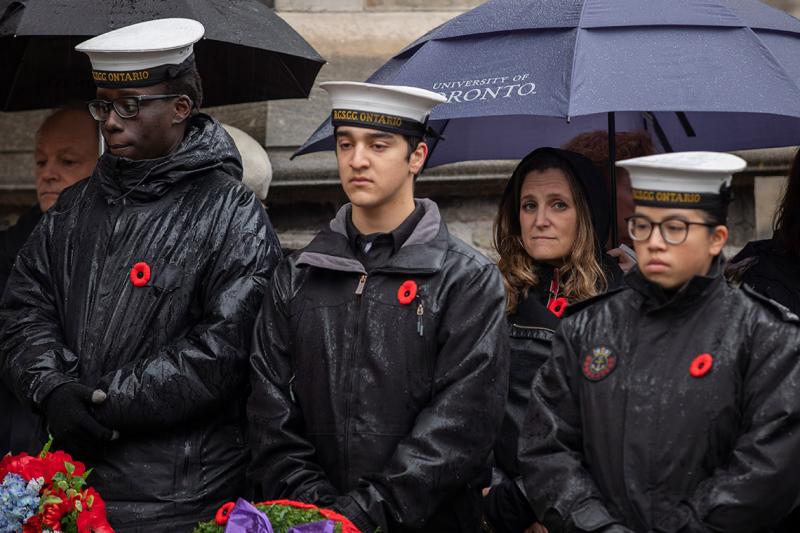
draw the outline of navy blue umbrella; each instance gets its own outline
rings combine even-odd
[[[561,145],[579,133],[598,129],[621,130],[646,129],[664,150],[726,150],[794,145],[800,143],[800,20],[755,0],[492,0],[451,20],[417,40],[382,66],[368,81],[384,84],[411,85],[439,92],[449,99],[431,115],[431,125],[446,138],[434,143],[429,166],[469,160],[520,158],[538,145]],[[333,149],[332,129],[326,121],[296,153]]]

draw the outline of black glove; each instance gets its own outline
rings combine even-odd
[[[102,443],[110,441],[116,438],[116,432],[100,424],[93,416],[90,409],[92,405],[102,403],[105,399],[105,393],[97,391],[79,383],[73,382],[59,386],[50,393],[46,399],[44,407],[49,430],[58,446],[82,455],[91,455],[99,449]]]
[[[484,516],[495,533],[514,533],[523,531],[536,522],[537,518],[527,499],[512,479],[507,479],[491,488],[484,500]]]
[[[365,533],[372,533],[382,529],[377,526],[369,515],[368,516],[357,502],[350,495],[346,494],[337,498],[332,508],[335,511],[349,519],[359,530]]]

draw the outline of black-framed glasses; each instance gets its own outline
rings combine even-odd
[[[163,95],[138,95],[124,96],[117,98],[112,101],[97,99],[87,102],[88,108],[92,116],[96,121],[103,122],[109,118],[112,107],[120,118],[125,119],[129,119],[138,115],[140,108],[141,102],[164,99],[175,98],[182,96],[181,94],[165,94]]]
[[[647,218],[641,215],[633,215],[625,219],[628,225],[628,232],[632,240],[637,241],[649,241],[654,227],[658,226],[659,230],[664,241],[669,244],[675,245],[682,244],[687,238],[689,229],[691,225],[697,225],[709,227],[715,227],[717,224],[701,222],[692,222],[677,218],[672,217],[664,219],[660,222],[654,222]]]

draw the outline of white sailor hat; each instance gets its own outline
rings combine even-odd
[[[148,86],[179,77],[194,68],[193,44],[204,36],[204,26],[199,22],[191,19],[179,18],[169,18],[143,22],[120,28],[92,38],[77,45],[75,49],[88,55],[92,65],[92,75],[97,86],[115,88]]]
[[[339,81],[323,83],[319,85],[329,93],[332,103],[332,122],[334,127],[346,125],[373,129],[413,136],[423,136],[428,133],[427,120],[433,107],[446,101],[445,97],[437,93],[415,87],[371,84],[367,83]]]
[[[711,152],[680,152],[676,153],[659,154],[619,161],[616,165],[626,169],[630,175],[635,204],[644,206],[701,209],[724,215],[730,197],[729,192],[732,175],[745,169],[747,165],[745,160],[732,154]]]

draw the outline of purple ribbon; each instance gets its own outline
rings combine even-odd
[[[274,533],[272,526],[266,514],[259,510],[245,499],[239,498],[230,514],[224,533]],[[321,521],[294,526],[286,533],[334,533],[335,523],[329,519]]]

